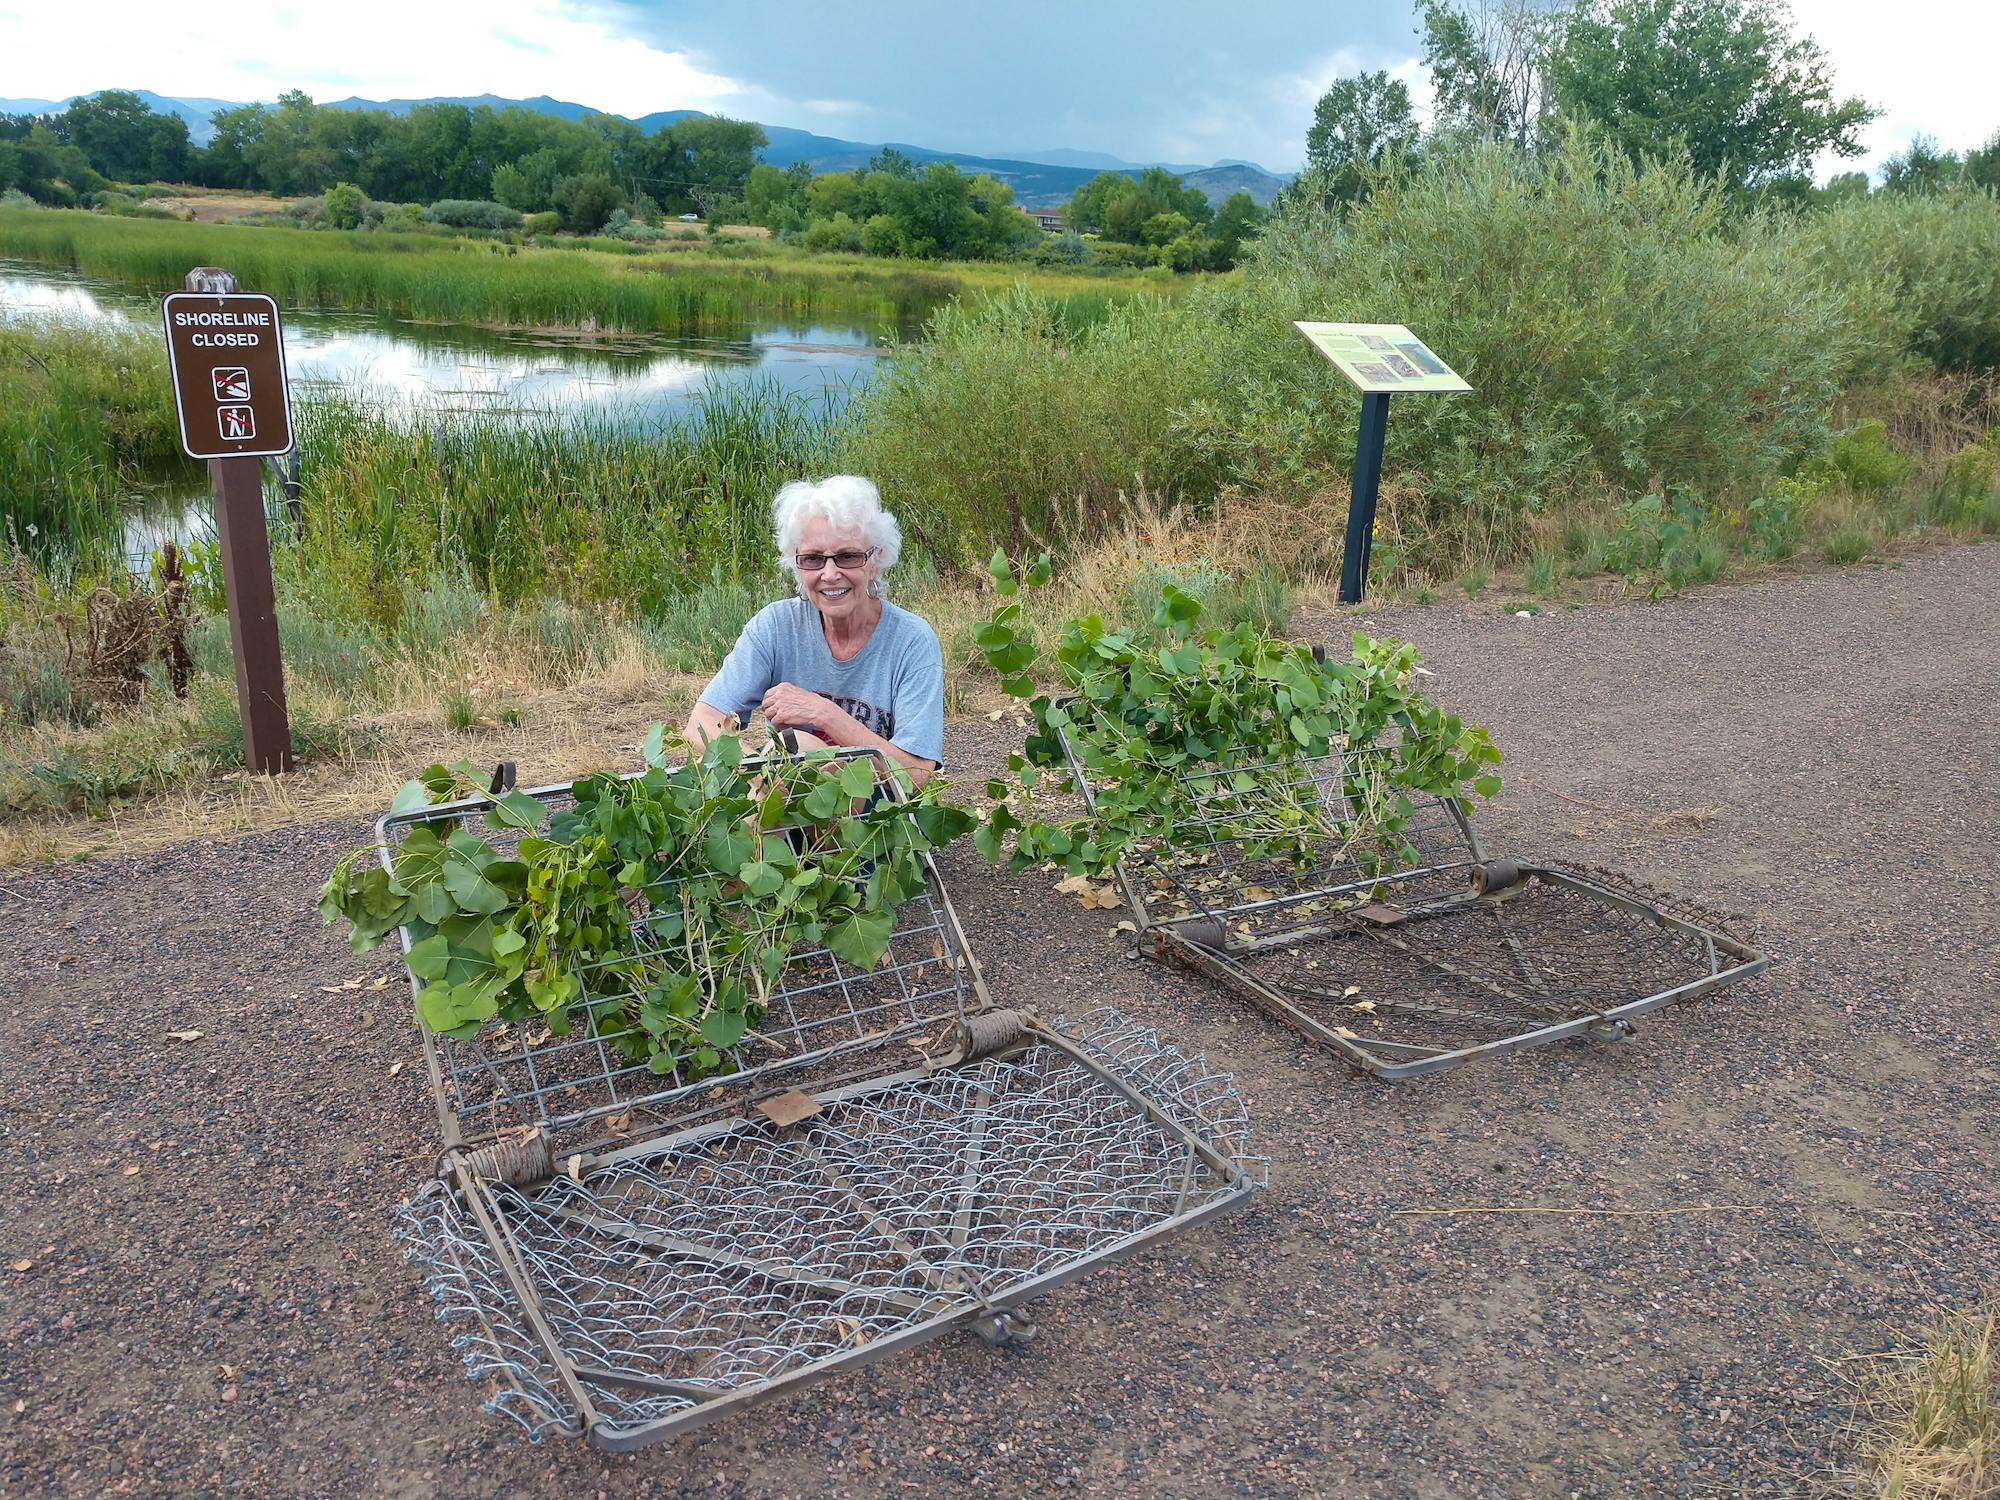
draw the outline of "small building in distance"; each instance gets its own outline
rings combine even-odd
[[[1063,209],[1059,207],[1030,207],[1025,209],[1043,230],[1050,232],[1060,232],[1064,227],[1062,220]]]

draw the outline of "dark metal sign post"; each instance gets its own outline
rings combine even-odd
[[[1402,325],[1295,322],[1295,326],[1363,393],[1338,600],[1344,604],[1361,602],[1366,586],[1383,459],[1389,398],[1392,393],[1470,391],[1470,386]]]
[[[185,291],[164,298],[163,314],[183,450],[209,464],[247,767],[260,774],[276,774],[293,768],[262,480],[262,458],[287,452],[294,446],[276,302],[266,295],[238,293],[233,275],[217,268],[198,268],[188,273]]]
[[[1390,396],[1385,392],[1366,392],[1362,398],[1338,603],[1360,602],[1366,585],[1382,467]]]

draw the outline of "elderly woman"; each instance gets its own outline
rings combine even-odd
[[[927,780],[942,759],[943,660],[936,634],[923,619],[885,600],[881,577],[900,556],[901,532],[870,481],[852,475],[785,484],[774,499],[773,514],[781,562],[794,572],[798,596],[768,605],[750,620],[691,713],[684,734],[697,742],[744,723],[760,706],[773,731],[795,731],[798,746],[872,747],[904,768],[917,786]]]

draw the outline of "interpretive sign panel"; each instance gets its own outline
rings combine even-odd
[[[1467,392],[1472,388],[1403,325],[1301,322],[1294,325],[1363,393]]]
[[[163,311],[182,446],[188,456],[199,459],[278,456],[291,451],[293,439],[278,309],[271,296],[257,293],[177,292],[164,298]]]

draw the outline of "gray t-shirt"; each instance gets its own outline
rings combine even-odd
[[[817,608],[796,596],[768,605],[748,622],[714,678],[700,695],[700,702],[735,717],[746,726],[768,689],[784,681],[831,700],[867,728],[908,754],[936,763],[942,762],[943,698],[943,656],[935,633],[924,619],[884,600],[880,621],[860,652],[849,662],[833,658]]]

